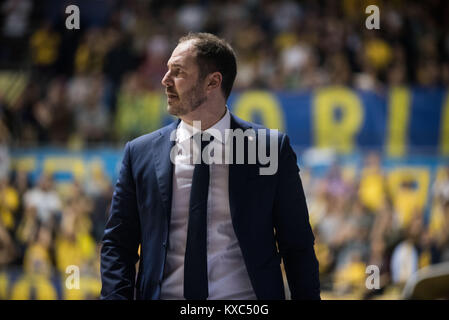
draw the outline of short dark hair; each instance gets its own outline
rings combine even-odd
[[[222,81],[221,88],[226,100],[228,98],[231,92],[237,71],[236,57],[234,51],[228,42],[210,33],[190,33],[180,38],[178,44],[186,41],[195,40],[194,45],[197,50],[197,56],[196,56],[200,74],[199,73],[200,79],[204,79],[209,74],[217,71],[222,74]]]

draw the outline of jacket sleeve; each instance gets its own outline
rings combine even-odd
[[[320,287],[318,267],[318,263],[314,249],[314,236],[309,221],[309,217],[303,188],[299,173],[296,156],[290,145],[288,136],[282,135],[280,146],[279,164],[278,168],[279,179],[274,208],[274,218],[276,238],[279,250],[283,260],[292,299],[306,299],[310,300],[320,299]]]
[[[130,144],[129,141],[125,147],[124,154],[120,171],[119,177],[116,183],[111,204],[109,216],[105,229],[102,241],[101,256],[101,278],[102,282],[101,299],[134,299],[134,293],[136,271],[135,266],[138,259],[138,248],[140,241],[140,224],[138,215],[135,182],[132,174]]]

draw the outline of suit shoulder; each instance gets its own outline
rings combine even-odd
[[[233,114],[231,114],[232,118],[231,122],[233,122],[235,123],[234,127],[245,129],[253,128],[254,129],[267,129],[262,125],[244,120],[240,118]]]
[[[275,131],[272,129],[270,129],[266,127],[263,125],[252,122],[247,121],[242,119],[238,117],[233,114],[234,121],[242,128],[251,128],[255,130],[266,130]],[[281,137],[282,137],[286,134],[280,131],[278,129],[277,132]]]
[[[149,133],[145,134],[134,139],[130,141],[129,142],[130,148],[139,150],[142,148],[148,147],[156,138],[167,133],[176,128],[176,122],[173,122],[159,129]]]

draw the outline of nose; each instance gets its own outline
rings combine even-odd
[[[170,73],[168,70],[167,73],[166,73],[161,81],[161,84],[166,87],[168,87],[172,85],[172,81],[170,77]]]

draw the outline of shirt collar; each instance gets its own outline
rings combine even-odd
[[[226,139],[225,131],[230,128],[230,113],[228,108],[226,106],[226,112],[224,116],[216,123],[211,127],[204,131],[214,136],[214,139],[218,139],[221,143],[225,143]],[[196,131],[196,129],[194,133],[194,127],[181,120],[177,128],[176,137],[178,144],[186,140],[191,138]]]

